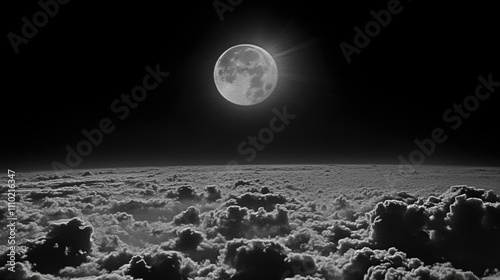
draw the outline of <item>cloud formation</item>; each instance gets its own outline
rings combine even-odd
[[[277,179],[272,183],[246,178],[231,181],[220,185],[195,183],[185,174],[188,170],[174,174],[158,169],[154,173],[138,172],[126,177],[110,172],[73,173],[70,178],[38,176],[34,183],[49,187],[20,194],[26,199],[19,207],[18,233],[26,248],[18,247],[14,274],[7,270],[8,255],[0,255],[0,279],[105,279],[109,280],[140,279],[190,279],[194,280],[285,279],[334,280],[388,279],[427,279],[431,280],[492,278],[500,276],[500,198],[495,192],[464,186],[454,186],[440,194],[423,196],[373,187],[360,186],[356,189],[329,192],[325,189],[310,191],[295,189],[288,180]],[[6,214],[5,205],[0,205],[0,214]]]

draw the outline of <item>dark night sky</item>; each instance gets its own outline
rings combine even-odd
[[[480,165],[500,165],[498,118],[499,90],[486,100],[454,131],[442,120],[444,112],[474,93],[478,76],[493,73],[493,80],[500,81],[497,10],[488,4],[463,2],[401,1],[402,12],[393,16],[391,21],[348,65],[338,45],[343,41],[353,45],[354,26],[362,28],[371,20],[370,10],[386,9],[388,1],[339,1],[328,6],[319,2],[264,1],[246,0],[225,15],[224,22],[220,21],[211,1],[147,1],[107,3],[83,1],[70,1],[15,54],[5,35],[4,79],[2,104],[3,140],[1,159],[2,167],[20,170],[49,169],[54,161],[65,164],[66,146],[75,147],[84,137],[80,131],[97,128],[102,118],[111,118],[115,127],[89,155],[83,158],[79,168],[127,166],[210,164],[224,164],[231,159],[245,164],[247,156],[237,153],[238,145],[267,126],[273,115],[272,108],[286,109],[297,116],[251,163],[377,163],[398,164],[398,154],[407,157],[416,147],[413,140],[430,137],[432,129],[445,128],[448,139],[437,147],[435,153],[425,159],[425,164]],[[218,57],[229,47],[243,43],[259,45],[274,54],[304,46],[277,61],[280,74],[277,88],[270,99],[255,106],[243,107],[229,103],[217,92],[213,80],[213,67]],[[161,70],[171,74],[122,121],[109,109],[114,100],[141,83],[148,65],[154,68],[159,62]],[[22,5],[3,8],[5,32],[21,33],[23,15],[29,18],[40,9],[36,1],[24,1]]]

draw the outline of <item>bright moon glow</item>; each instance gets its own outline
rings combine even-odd
[[[254,105],[263,101],[271,95],[277,85],[278,71],[276,63],[271,55],[265,50],[257,46],[248,44],[243,44],[231,47],[221,55],[216,64],[214,70],[214,79],[218,90],[225,99],[235,104],[242,105]]]

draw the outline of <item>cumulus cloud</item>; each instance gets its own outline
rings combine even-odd
[[[387,200],[376,205],[374,210],[369,213],[372,231],[371,237],[375,243],[375,247],[388,248],[393,246],[403,251],[415,256],[421,256],[429,251],[430,239],[426,226],[428,222],[428,214],[425,213],[425,208],[417,205],[409,205],[404,202],[395,200]]]
[[[434,224],[443,223],[444,227],[433,228],[434,232],[432,240],[433,244],[438,254],[457,267],[472,271],[481,276],[485,270],[492,270],[496,268],[500,268],[500,202],[499,197],[490,194],[482,193],[481,197],[476,197],[467,194],[468,190],[464,188],[456,193],[454,201],[449,207],[443,222],[438,222]]]
[[[33,264],[33,269],[41,273],[56,274],[59,269],[69,266],[78,266],[85,261],[91,250],[91,237],[93,229],[90,225],[85,225],[83,221],[75,217],[66,223],[57,224],[53,225],[51,231],[44,237],[27,244],[28,249],[26,253],[26,259]]]
[[[58,272],[58,276],[62,277],[73,278],[89,277],[94,276],[98,276],[102,274],[104,272],[100,270],[100,269],[98,264],[96,263],[90,262],[92,263],[85,263],[80,265],[76,267],[73,267],[69,266],[62,269]]]
[[[158,280],[162,279],[181,280],[187,280],[188,276],[194,273],[195,267],[194,263],[184,259],[176,252],[172,252],[156,249],[154,250],[134,257],[130,260],[129,267],[126,273],[135,278],[141,278],[145,280]]]
[[[283,207],[278,207],[274,210],[269,212],[261,208],[256,211],[250,210],[245,207],[235,206],[230,206],[222,210],[213,211],[208,215],[204,215],[204,227],[207,228],[207,236],[211,238],[219,234],[229,239],[244,237],[250,238],[255,237],[263,237],[284,235],[290,232],[290,228],[288,216],[288,211]]]
[[[246,193],[231,199],[225,205],[237,205],[241,207],[245,207],[250,209],[257,210],[262,207],[266,210],[270,211],[275,208],[276,204],[282,204],[286,203],[286,199],[283,195],[279,194],[274,194],[270,193],[266,194],[254,193]]]
[[[0,268],[0,279],[9,280],[40,280],[47,279],[45,280],[54,279],[51,277],[44,277],[39,273],[33,272],[31,268],[31,265],[27,262],[16,262],[14,266],[14,272],[13,272],[6,267],[5,266]]]
[[[119,251],[111,253],[100,258],[97,262],[102,270],[103,268],[109,272],[111,272],[117,270],[121,267],[129,263],[132,258],[134,255],[125,248]]]
[[[202,233],[189,228],[187,228],[178,232],[178,239],[176,243],[176,249],[181,250],[179,251],[195,250],[200,244],[204,239]]]
[[[207,186],[205,189],[205,198],[209,201],[215,201],[221,198],[221,191],[215,186]]]
[[[365,277],[366,280],[389,279],[402,279],[406,280],[415,279],[442,280],[479,280],[479,278],[471,272],[465,272],[459,269],[454,268],[448,264],[436,264],[432,266],[421,266],[410,271],[400,268],[389,267],[391,266],[386,264],[384,265],[379,265],[371,267],[368,271]]]
[[[387,250],[371,250],[366,248],[362,250],[355,252],[351,262],[345,267],[344,276],[348,279],[365,279],[369,280],[388,279],[418,279],[441,280],[449,280],[453,279],[462,280],[479,280],[479,278],[470,271],[466,272],[455,268],[449,263],[438,263],[431,265],[425,265],[421,260],[414,258],[407,258],[405,253],[397,251],[394,247]],[[364,278],[360,277],[362,272],[366,271]]]
[[[179,201],[188,200],[195,200],[199,198],[195,190],[192,186],[186,185],[184,186],[179,187],[174,191],[171,190],[167,192],[167,197],[172,198],[178,199]]]
[[[121,242],[120,238],[116,235],[106,235],[104,236],[103,236],[98,244],[98,250],[101,252],[111,252],[115,251],[121,246]]]
[[[224,256],[223,255],[224,262],[232,266],[236,271],[230,279],[232,280],[255,279],[269,280],[282,279],[292,271],[289,263],[287,263],[284,247],[281,244],[273,242],[254,240],[247,242],[243,240],[236,240],[228,243]]]
[[[199,214],[200,214],[199,210],[195,207],[191,205],[188,209],[182,212],[176,216],[174,218],[174,224],[178,225],[187,224],[198,224],[200,223],[200,219]]]
[[[251,185],[251,183],[247,181],[243,180],[237,180],[239,181],[235,182],[234,187],[237,188],[243,186],[247,186]]]
[[[411,256],[418,257],[427,263],[442,262],[450,262],[454,267],[472,271],[478,275],[483,275],[485,271],[500,268],[500,197],[491,192],[464,186],[457,186],[451,188],[439,197],[431,196],[427,200],[409,204],[399,201],[390,200],[377,204],[374,210],[369,213],[372,232],[371,238],[375,242],[374,247],[385,248],[393,246],[407,253]]]
[[[300,228],[300,229],[293,231],[284,238],[284,242],[285,246],[293,251],[291,252],[313,252],[317,255],[323,256],[327,256],[336,251],[336,244],[330,241],[320,231],[320,233],[310,228]]]
[[[204,216],[204,227],[207,228],[207,235],[210,237],[215,237],[219,233],[226,237],[230,239],[238,237],[242,235],[244,230],[244,220],[248,213],[248,209],[237,206],[231,206],[226,209],[214,211]]]
[[[288,266],[290,271],[287,273],[290,275],[295,275],[306,276],[315,274],[317,269],[314,256],[307,254],[303,254],[293,253],[289,254],[285,260]]]

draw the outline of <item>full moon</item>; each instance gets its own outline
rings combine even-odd
[[[258,46],[247,44],[240,44],[232,47],[225,51],[217,61],[214,70],[214,78],[217,89],[224,98],[235,104],[248,106],[257,104],[263,101],[271,95],[277,85],[278,73],[277,66],[272,56],[265,50]]]

